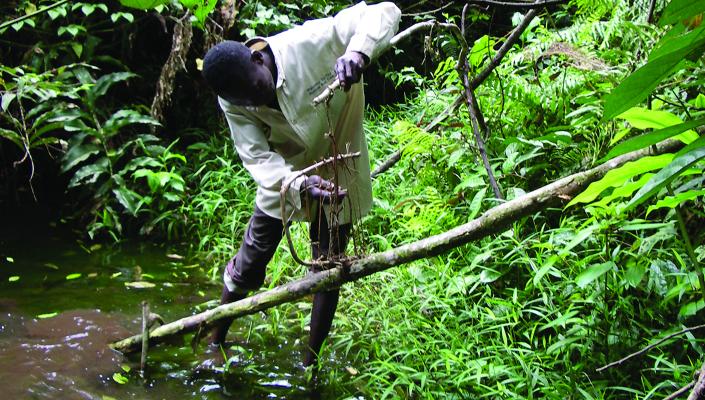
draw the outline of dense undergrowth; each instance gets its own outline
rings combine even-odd
[[[435,257],[377,274],[343,288],[341,305],[323,358],[346,360],[347,369],[337,364],[325,367],[320,379],[336,397],[397,398],[661,398],[689,382],[705,357],[701,332],[687,333],[619,366],[598,373],[594,370],[684,327],[701,324],[703,303],[697,273],[705,256],[703,233],[702,167],[694,163],[662,189],[657,199],[627,209],[632,195],[675,158],[671,155],[647,160],[590,195],[564,208],[549,209],[515,222],[507,231]],[[100,105],[111,84],[136,79],[128,73],[101,75],[89,66],[74,63],[55,71],[3,66],[4,91],[26,99],[35,109],[12,109],[19,104],[3,96],[3,108],[23,123],[15,136],[4,129],[4,137],[21,147],[36,148],[64,141],[63,170],[72,174],[69,187],[76,187],[89,202],[89,235],[118,238],[131,232],[190,241],[213,280],[219,279],[220,267],[235,251],[253,206],[254,186],[230,145],[227,129],[221,122],[214,130],[190,129],[175,137],[153,135],[148,126],[157,124],[142,106]],[[567,9],[538,17],[492,75],[476,92],[489,127],[486,143],[494,175],[508,200],[564,176],[597,164],[619,143],[643,132],[702,117],[705,101],[701,88],[702,60],[689,60],[648,98],[650,109],[635,109],[613,120],[602,121],[606,95],[636,67],[642,65],[665,29],[646,22],[647,0],[594,2],[576,1]],[[417,89],[401,104],[368,109],[365,127],[373,163],[378,164],[399,148],[404,150],[400,162],[373,181],[374,209],[357,228],[366,253],[383,250],[446,231],[497,205],[473,138],[468,115],[463,104],[432,133],[422,129],[453,102],[462,90],[456,69],[457,45],[440,33],[429,39],[426,54],[436,67],[432,75],[421,75],[410,68],[388,74],[397,83],[413,82]],[[283,244],[269,267],[266,287],[272,287],[305,275]],[[306,326],[307,307],[291,303],[268,313],[272,330]],[[471,67],[482,70],[498,38],[472,38]],[[267,20],[262,8],[254,8],[246,29],[260,29]],[[293,225],[298,254],[306,253],[305,226]],[[44,136],[57,127],[60,123],[71,135]],[[316,12],[328,13],[316,2]],[[129,126],[131,135],[118,134]]]

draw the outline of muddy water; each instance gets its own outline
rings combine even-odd
[[[307,384],[300,364],[302,330],[300,320],[307,310],[294,317],[283,327],[269,315],[260,314],[239,320],[230,332],[235,348],[229,352],[230,364],[225,372],[221,358],[208,354],[203,343],[194,349],[187,340],[176,346],[161,346],[150,351],[145,378],[139,376],[139,357],[127,358],[109,349],[106,344],[139,331],[141,314],[140,303],[145,299],[153,310],[169,321],[212,306],[220,289],[206,278],[207,267],[187,258],[181,259],[179,249],[143,243],[135,244],[91,246],[75,240],[75,235],[46,226],[5,226],[0,226],[0,369],[1,399],[95,399],[106,400],[132,398],[146,399],[299,398],[338,398],[335,388],[315,387]],[[132,282],[148,282],[146,289],[133,287]]]

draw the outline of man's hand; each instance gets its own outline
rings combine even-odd
[[[350,89],[351,85],[360,81],[363,69],[367,66],[369,59],[365,54],[354,51],[349,51],[337,59],[335,66],[335,71],[342,87],[346,91]]]
[[[347,192],[343,189],[339,187],[336,188],[332,182],[324,179],[317,175],[313,175],[306,178],[301,188],[302,193],[308,193],[313,199],[320,200],[325,204],[329,204],[335,194],[340,201],[346,196]]]

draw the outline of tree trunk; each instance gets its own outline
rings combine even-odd
[[[520,197],[506,202],[487,211],[480,217],[446,232],[393,249],[348,262],[343,266],[316,273],[312,273],[303,278],[230,304],[223,305],[161,326],[150,333],[149,345],[152,346],[187,333],[212,327],[216,321],[225,318],[236,318],[270,308],[283,303],[290,302],[310,294],[333,289],[347,282],[358,280],[371,274],[420,259],[435,256],[462,245],[502,231],[519,219],[549,207],[564,203],[586,188],[589,184],[601,178],[609,171],[629,162],[645,156],[673,151],[682,146],[681,141],[667,140],[655,146],[625,154],[587,171],[571,175]],[[126,353],[139,351],[142,345],[142,335],[136,335],[129,338],[110,344],[113,349]]]

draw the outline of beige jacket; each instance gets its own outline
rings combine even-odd
[[[357,220],[370,211],[372,201],[369,157],[363,127],[364,96],[362,83],[354,85],[348,92],[338,91],[331,100],[328,111],[325,105],[313,106],[312,101],[335,78],[334,65],[337,59],[347,51],[358,51],[374,59],[389,46],[389,41],[397,31],[401,12],[393,3],[386,2],[373,5],[361,3],[340,12],[336,16],[307,22],[302,25],[265,39],[273,52],[278,73],[276,92],[281,111],[264,106],[258,107],[236,106],[219,97],[219,102],[228,122],[235,147],[244,165],[258,185],[256,205],[269,216],[281,219],[280,202],[280,189],[283,181],[288,181],[299,171],[333,154],[334,141],[339,154],[360,151],[360,157],[338,164],[337,183],[349,192],[341,206],[332,212],[341,224]],[[287,196],[285,220],[306,220],[312,211],[301,199],[300,190],[304,177],[294,179]],[[332,181],[336,175],[330,166],[311,172]],[[332,140],[326,133],[332,130]]]

